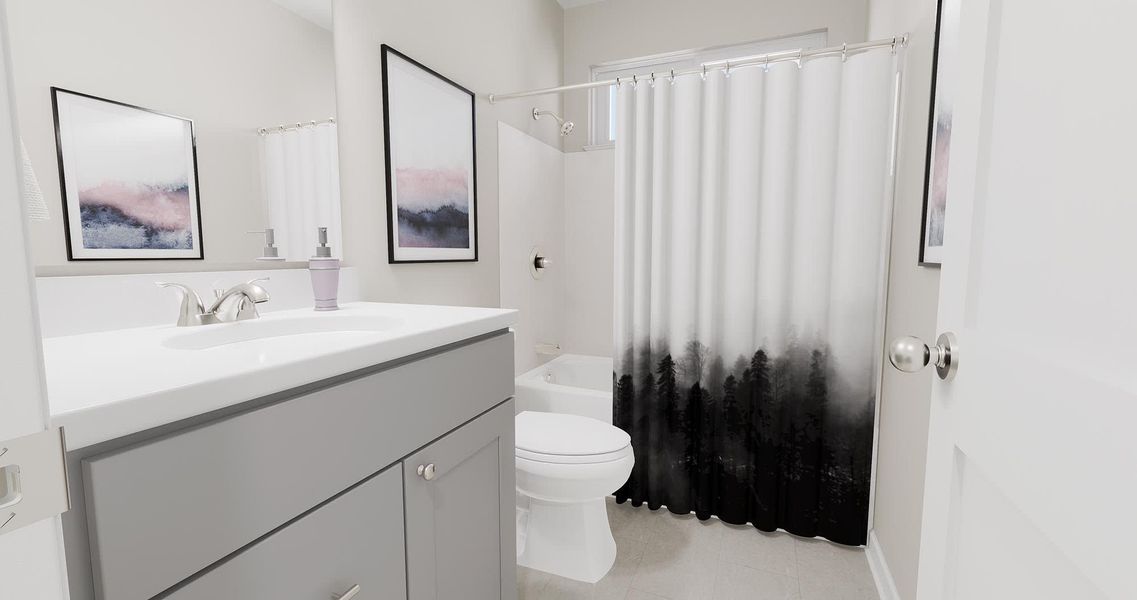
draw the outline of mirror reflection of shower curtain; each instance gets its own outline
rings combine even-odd
[[[340,257],[342,248],[337,130],[333,122],[281,132],[269,132],[261,136],[262,189],[265,193],[269,227],[274,228],[280,256],[290,261],[306,261],[313,255],[317,242],[317,227],[327,227],[334,256]]]
[[[896,64],[890,52],[874,51],[847,57],[822,58],[750,68],[677,78],[674,83],[620,85],[616,160],[616,214],[614,423],[631,433],[637,461],[630,481],[615,494],[618,500],[721,520],[856,545],[866,542],[880,332],[878,328],[889,218],[890,158]]]

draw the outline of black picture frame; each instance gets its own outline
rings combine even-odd
[[[937,137],[936,133],[939,114],[937,95],[941,91],[941,58],[944,52],[944,2],[955,2],[959,0],[937,0],[936,22],[932,62],[928,125],[926,140],[925,161],[918,259],[918,265],[924,267],[938,268],[943,264],[940,260],[929,257],[928,231],[930,203],[934,185],[935,167],[934,163]]]
[[[473,92],[387,44],[381,44],[383,104],[384,154],[386,181],[387,235],[388,264],[413,264],[459,262],[477,262],[479,258],[479,240],[478,222],[480,217],[477,202],[477,170],[476,147],[477,134],[476,121],[476,99]],[[396,257],[396,232],[397,222],[394,173],[394,167],[392,161],[392,143],[391,126],[392,122],[389,73],[389,58],[392,54],[397,57],[461,92],[469,96],[471,137],[470,142],[470,198],[472,215],[469,233],[473,237],[471,247],[473,256],[466,258],[422,258],[412,259]]]
[[[50,90],[61,200],[65,242],[68,260],[76,262],[91,261],[175,260],[204,260],[204,242],[200,196],[200,186],[198,168],[195,125],[192,119],[155,110],[144,107],[51,85]],[[72,225],[70,215],[70,199],[68,194],[67,171],[64,150],[63,132],[60,121],[60,94],[66,94],[185,122],[189,127],[190,176],[193,186],[193,207],[196,211],[196,256],[145,256],[146,250],[137,250],[138,256],[85,257],[78,256],[72,242]],[[80,200],[74,197],[76,203]]]

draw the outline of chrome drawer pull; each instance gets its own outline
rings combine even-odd
[[[359,584],[357,584],[352,587],[342,594],[333,594],[333,600],[350,600],[356,596],[360,592],[361,588]]]
[[[436,466],[432,463],[425,465],[419,465],[417,468],[417,474],[427,481],[434,480],[436,473]]]

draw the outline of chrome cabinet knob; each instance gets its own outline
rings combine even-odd
[[[419,465],[417,468],[417,474],[427,481],[434,480],[436,473],[436,467],[433,463],[425,465]]]
[[[934,364],[938,376],[943,380],[948,381],[953,378],[958,368],[958,343],[953,333],[945,332],[939,336],[935,346],[930,346],[917,337],[907,336],[896,339],[890,344],[888,354],[890,362],[897,370],[908,373],[918,372],[930,364]]]

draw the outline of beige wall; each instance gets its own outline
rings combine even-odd
[[[487,93],[554,86],[561,83],[563,13],[555,0],[439,0],[432,2],[381,2],[374,0],[335,0],[333,7],[336,61],[345,261],[359,268],[363,295],[368,300],[495,306],[499,303],[498,194],[497,121],[503,121],[550,144],[560,145],[556,129],[550,121],[534,122],[529,114],[533,103],[521,100],[491,106],[484,98]],[[480,262],[390,266],[387,261],[385,186],[380,43],[386,43],[477,94],[477,176],[479,243]],[[559,97],[539,98],[542,106],[560,109]]]
[[[562,343],[566,352],[599,356],[613,356],[614,282],[614,227],[615,157],[612,148],[565,154],[564,210],[565,242],[565,335]]]
[[[868,0],[606,0],[566,10],[564,21],[564,75],[566,84],[589,81],[591,66],[606,62],[682,50],[747,42],[827,28],[830,43],[864,41]],[[580,125],[580,129],[565,140],[565,151],[578,151],[587,142],[588,92],[573,92],[565,95],[566,117]]]
[[[885,339],[914,334],[925,340],[935,340],[939,269],[917,266],[921,226],[924,170],[936,4],[936,0],[870,0],[868,38],[886,37],[908,31],[912,37],[905,57],[906,63],[898,157],[898,168]],[[891,368],[884,369],[878,436],[874,531],[902,598],[915,599],[932,371],[928,369],[919,374],[903,374]]]
[[[265,227],[260,184],[257,126],[324,118],[335,114],[332,34],[267,0],[150,0],[39,0],[8,3],[12,58],[21,133],[45,197],[52,219],[29,224],[33,260],[39,275],[71,275],[220,269],[252,264],[264,241],[244,232]],[[205,261],[127,261],[67,262],[50,94],[51,85],[191,118],[195,123]]]

